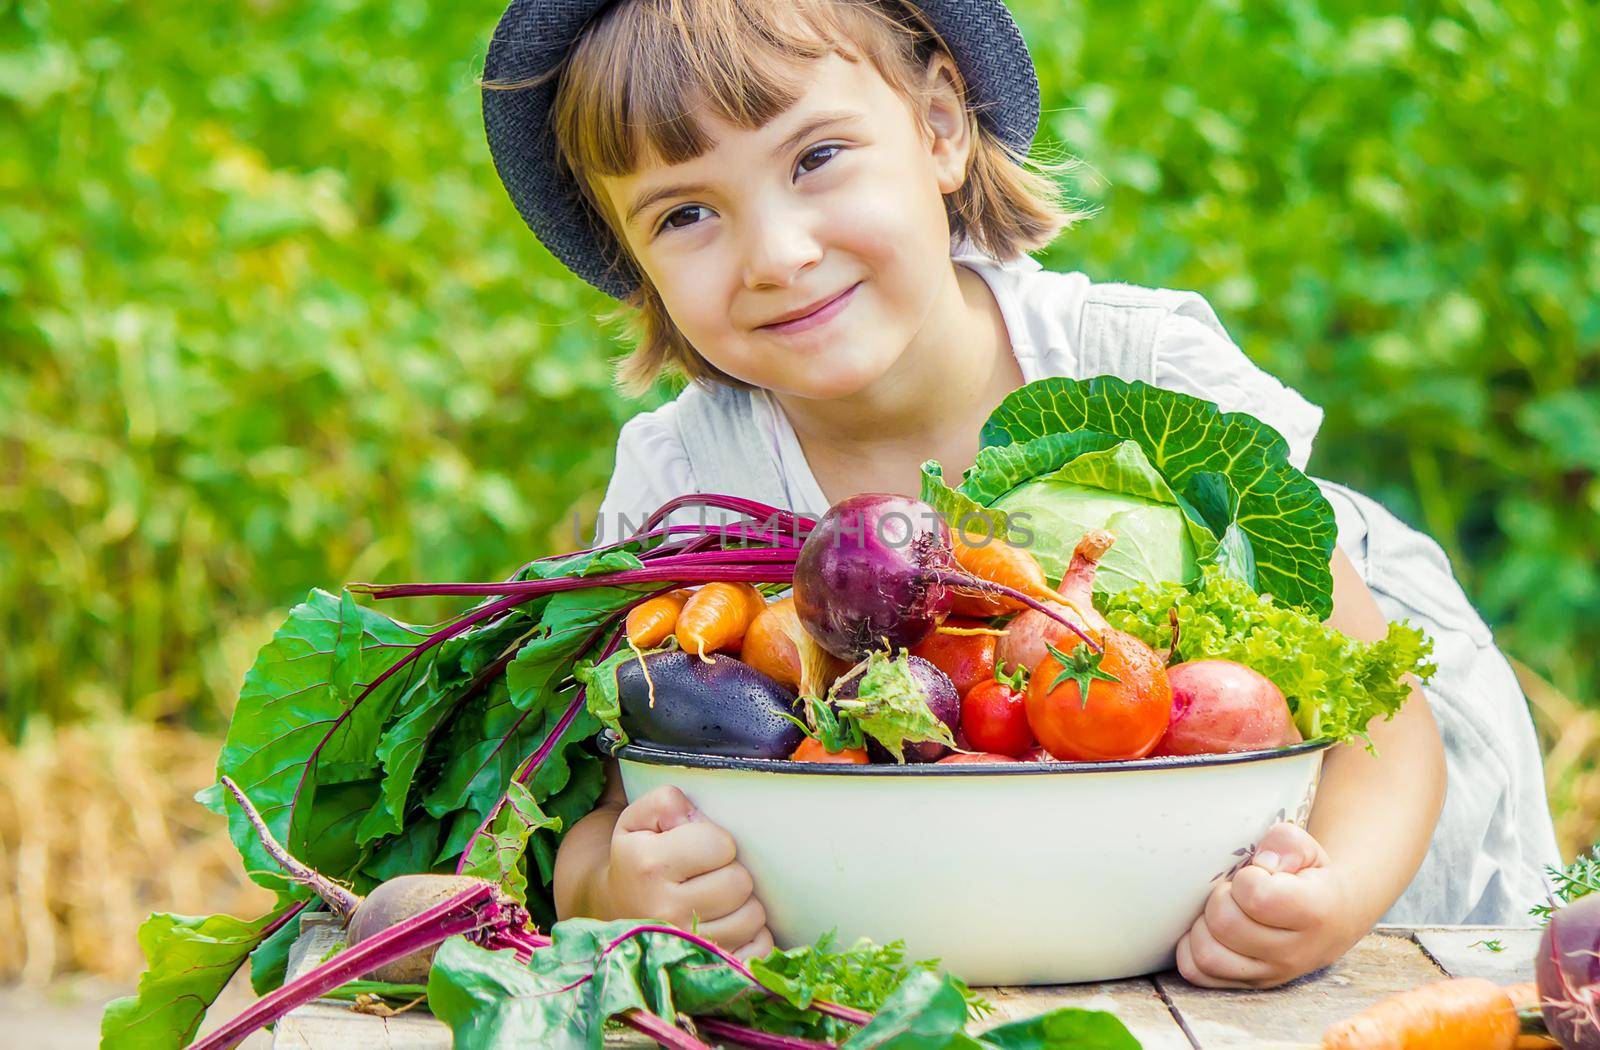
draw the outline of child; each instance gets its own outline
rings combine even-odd
[[[1076,217],[1059,206],[1050,180],[1023,161],[1038,120],[1038,89],[1024,44],[1001,0],[927,0],[916,10],[892,0],[514,0],[501,23],[486,64],[485,119],[497,166],[519,210],[548,247],[580,276],[635,308],[639,340],[622,373],[637,388],[669,368],[695,381],[677,400],[624,426],[598,536],[611,540],[668,498],[693,490],[735,493],[816,514],[853,492],[917,492],[920,462],[935,457],[953,477],[974,461],[980,425],[1005,394],[1040,376],[1114,374],[1184,391],[1263,419],[1287,437],[1294,464],[1304,468],[1322,413],[1250,363],[1197,295],[1091,283],[1083,274],[1048,274],[1027,258]],[[1178,969],[1193,983],[1223,987],[1271,987],[1334,961],[1395,906],[1428,854],[1431,874],[1406,919],[1456,923],[1503,900],[1531,903],[1540,863],[1556,859],[1542,793],[1523,776],[1533,741],[1525,710],[1503,717],[1500,748],[1524,759],[1505,785],[1464,820],[1446,820],[1428,853],[1445,798],[1446,756],[1431,708],[1416,688],[1397,717],[1370,727],[1377,755],[1349,745],[1329,753],[1309,829],[1281,823],[1268,831],[1252,863],[1219,887],[1177,949]],[[613,768],[600,807],[573,827],[558,851],[554,890],[561,915],[650,916],[688,924],[749,957],[771,949],[764,911],[732,840],[673,789],[626,801]],[[1362,498],[1329,484],[1340,518],[1332,624],[1357,639],[1381,638],[1387,618],[1347,550],[1369,571],[1395,525]],[[1489,825],[1506,841],[1484,862]]]

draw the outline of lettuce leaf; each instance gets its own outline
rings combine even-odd
[[[1392,623],[1384,640],[1368,643],[1353,640],[1301,608],[1284,605],[1213,569],[1206,570],[1199,586],[1191,591],[1175,584],[1132,589],[1105,600],[1104,614],[1112,626],[1134,635],[1156,648],[1170,643],[1169,611],[1177,609],[1180,641],[1172,662],[1222,658],[1249,666],[1269,678],[1285,695],[1299,731],[1306,740],[1325,738],[1341,741],[1365,737],[1371,719],[1392,717],[1409,696],[1408,673],[1426,682],[1436,669],[1429,659],[1433,642],[1412,626]]]

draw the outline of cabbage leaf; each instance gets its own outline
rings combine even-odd
[[[1033,550],[1050,576],[1058,578],[1073,545],[1088,527],[1106,527],[1118,535],[1102,588],[1115,593],[1135,583],[1192,583],[1207,563],[1287,605],[1305,607],[1321,619],[1332,613],[1331,556],[1337,533],[1333,511],[1313,481],[1288,462],[1288,444],[1273,428],[1246,413],[1223,413],[1212,402],[1147,384],[1103,376],[1088,380],[1050,378],[1029,383],[1006,397],[981,428],[979,455],[958,486],[948,487],[937,462],[924,463],[922,497],[956,523],[981,521]],[[1019,537],[1020,526],[1048,526],[1052,536]],[[1031,521],[1014,517],[1025,509]]]

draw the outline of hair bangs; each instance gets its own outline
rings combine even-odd
[[[709,116],[745,130],[762,127],[794,105],[804,91],[804,66],[833,52],[853,61],[862,57],[861,26],[845,24],[854,11],[822,0],[803,0],[782,4],[729,0],[637,0],[613,8],[588,30],[571,55],[563,82],[578,87],[557,102],[557,138],[572,145],[568,159],[575,171],[589,177],[628,175],[650,159],[670,166],[700,157],[715,144],[703,121]]]

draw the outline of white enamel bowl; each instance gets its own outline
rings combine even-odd
[[[708,818],[731,832],[767,911],[769,927],[780,948],[810,942],[830,929],[843,939],[904,940],[910,958],[939,958],[948,970],[975,985],[1027,985],[1113,980],[1172,967],[1176,942],[1200,913],[1211,888],[1249,857],[1262,834],[1277,820],[1306,821],[1327,743],[1315,742],[1272,751],[1107,763],[1061,763],[846,766],[677,753],[630,745],[616,752],[629,799],[663,785],[677,785]]]

